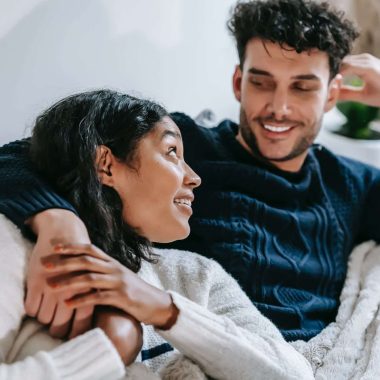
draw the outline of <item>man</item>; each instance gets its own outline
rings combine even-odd
[[[368,239],[380,240],[377,218],[380,213],[380,171],[362,164],[336,156],[322,147],[312,145],[321,125],[323,114],[333,107],[338,99],[341,82],[339,71],[342,59],[349,53],[357,33],[351,23],[326,6],[304,0],[271,0],[238,3],[228,25],[236,39],[240,62],[234,73],[233,86],[235,96],[241,105],[239,126],[227,120],[215,128],[205,130],[184,114],[172,114],[180,128],[184,139],[186,159],[202,178],[203,184],[196,194],[191,236],[174,247],[195,251],[219,261],[240,283],[255,305],[278,326],[287,340],[309,339],[317,334],[335,317],[340,292],[345,276],[348,256],[354,245]],[[26,153],[28,145],[24,142],[3,147],[0,159],[3,182],[0,200],[0,210],[21,227],[26,220],[38,237],[29,271],[27,306],[28,313],[43,322],[51,324],[51,332],[57,336],[65,334],[71,314],[45,290],[42,281],[45,275],[40,264],[41,256],[48,254],[51,239],[87,242],[88,237],[82,224],[72,212],[53,208],[73,209],[41,179],[31,174]],[[366,80],[365,88],[355,99],[380,106],[380,63],[374,58],[366,55],[348,57],[342,67],[342,73],[357,73]],[[72,333],[76,334],[86,329],[91,311],[77,310]],[[341,97],[353,98],[352,91],[344,90]]]

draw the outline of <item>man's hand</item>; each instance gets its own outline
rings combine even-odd
[[[50,325],[50,332],[52,336],[61,338],[67,335],[71,327],[70,338],[83,333],[91,327],[93,307],[86,307],[78,309],[74,311],[66,306],[63,299],[67,298],[67,294],[62,300],[53,293],[46,284],[47,273],[41,262],[41,258],[50,255],[52,251],[52,244],[59,242],[63,242],[79,241],[86,244],[90,243],[89,237],[86,228],[81,220],[73,213],[69,211],[61,209],[51,209],[42,212],[30,218],[27,222],[38,237],[37,241],[30,258],[27,275],[27,294],[25,302],[26,313],[32,317],[36,317],[39,322]]]
[[[359,76],[364,82],[364,87],[358,89],[354,87],[343,85],[340,92],[339,100],[347,100],[359,102],[373,106],[380,107],[380,59],[365,53],[366,54],[351,55],[344,58],[340,73],[343,77],[352,76]]]
[[[117,350],[125,365],[128,365],[134,362],[141,349],[143,342],[142,328],[140,323],[136,319],[121,311],[110,307],[99,307],[96,309],[95,320],[95,326],[101,328],[113,343]]]

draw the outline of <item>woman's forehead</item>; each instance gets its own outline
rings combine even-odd
[[[180,131],[178,127],[175,123],[169,116],[165,116],[163,119],[156,123],[154,129],[153,127],[152,133],[155,137],[161,141],[162,140],[166,137],[171,136],[180,140],[182,140],[182,137]]]

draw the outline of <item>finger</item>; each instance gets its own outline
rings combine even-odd
[[[32,317],[36,317],[42,301],[42,297],[43,297],[42,293],[37,292],[32,288],[27,287],[26,293],[25,306],[25,311],[28,316]]]
[[[346,100],[361,102],[366,96],[364,92],[363,89],[353,89],[349,87],[342,87],[339,94],[339,100],[343,100],[348,101]]]
[[[69,299],[65,301],[66,305],[71,308],[79,308],[87,306],[105,305],[109,306],[113,306],[118,308],[127,312],[122,306],[123,306],[119,300],[118,302],[118,293],[113,290],[100,290],[102,291],[97,291],[89,293],[84,294],[80,294]]]
[[[74,255],[87,254],[94,257],[108,261],[112,258],[109,256],[96,246],[92,244],[58,244],[53,247],[53,253]]]
[[[112,276],[106,274],[96,273],[91,272],[89,273],[81,274],[69,276],[59,276],[47,279],[48,284],[52,289],[52,291],[57,292],[69,291],[73,294],[77,294],[83,292],[88,291],[88,289],[113,289],[118,282],[119,281]]]
[[[60,301],[57,306],[55,314],[50,326],[49,331],[50,335],[54,337],[61,338],[66,337],[70,330],[72,321],[74,314],[74,309],[68,308],[66,304],[62,301]]]
[[[50,324],[53,319],[57,304],[57,301],[56,296],[49,292],[45,292],[43,295],[41,305],[39,309],[36,317],[39,322],[43,324]]]
[[[57,255],[52,255],[41,259],[41,262],[47,272],[53,273],[57,272],[64,273],[71,272],[88,271],[102,273],[111,273],[112,269],[111,261],[105,261],[102,259],[85,254],[80,255],[71,256]]]
[[[70,332],[69,339],[71,339],[77,336],[82,334],[87,331],[92,327],[92,323],[94,308],[95,307],[91,305],[89,306],[81,307],[75,310],[75,315],[71,331]]]

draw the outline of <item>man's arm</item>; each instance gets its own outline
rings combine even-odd
[[[41,323],[50,324],[50,331],[55,336],[62,336],[66,334],[71,322],[73,312],[66,307],[63,302],[58,302],[57,298],[51,294],[46,285],[44,272],[40,261],[42,257],[50,254],[51,240],[90,242],[85,226],[79,218],[74,214],[75,210],[65,199],[55,192],[51,186],[40,176],[36,173],[30,161],[29,155],[30,139],[25,139],[10,143],[0,148],[0,176],[2,180],[0,184],[0,211],[16,224],[19,228],[25,231],[33,231],[38,238],[28,266],[26,310],[29,315],[37,318]],[[76,311],[71,335],[77,335],[90,327],[92,309]]]
[[[75,213],[75,209],[65,199],[55,192],[51,186],[39,175],[37,174],[30,161],[29,155],[30,139],[25,139],[9,143],[0,148],[0,176],[1,180],[0,189],[0,213],[4,214],[17,225],[21,229],[25,228],[24,224],[27,219],[36,214],[47,209],[56,208],[69,210]]]

